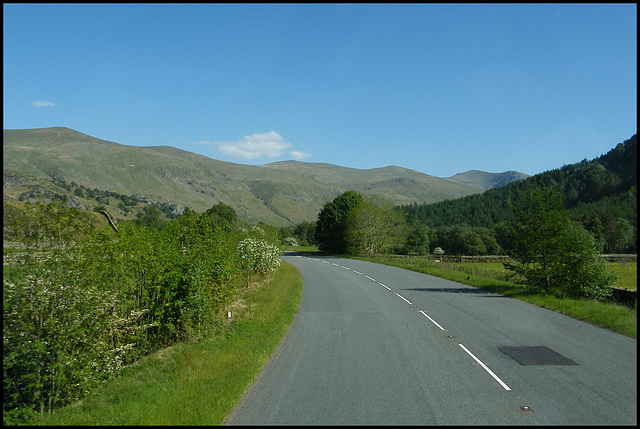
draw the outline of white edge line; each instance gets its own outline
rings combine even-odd
[[[446,331],[447,330],[440,325],[433,319],[424,312],[425,311],[420,310],[419,312],[421,313],[427,318],[441,330],[444,331]]]
[[[511,391],[511,388],[507,385],[499,378],[483,363],[467,349],[461,344],[457,344],[470,356],[498,382],[505,390],[510,391]]]
[[[394,292],[395,294],[409,304],[412,305],[412,303],[405,298],[399,294]]]

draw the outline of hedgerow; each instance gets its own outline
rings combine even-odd
[[[5,263],[3,281],[3,424],[27,424],[36,413],[48,412],[77,400],[107,380],[117,376],[122,368],[141,356],[179,341],[203,339],[224,325],[221,316],[248,272],[265,277],[279,263],[277,247],[263,238],[257,239],[228,228],[217,227],[208,215],[189,211],[158,229],[131,223],[119,226],[117,233],[110,229],[96,227],[87,213],[55,205],[25,204],[25,210],[18,216],[14,210],[10,219],[5,216],[5,240],[20,241],[20,249],[12,253],[11,263]]]

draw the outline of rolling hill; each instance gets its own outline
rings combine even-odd
[[[471,195],[529,176],[518,172],[490,173],[475,171],[458,174],[449,178],[441,178],[396,166],[363,170],[338,166],[333,164],[286,161],[255,166],[225,162],[168,146],[127,146],[93,137],[64,127],[3,131],[4,200],[16,199],[18,194],[35,186],[56,187],[52,179],[127,195],[134,195],[149,202],[168,202],[203,211],[220,202],[232,206],[240,217],[252,223],[265,222],[280,226],[315,220],[323,205],[346,190],[354,190],[364,195],[376,195],[387,199],[396,204],[429,203]],[[90,208],[97,203],[75,197],[63,189],[49,190],[52,194],[67,192],[70,200],[78,201],[78,207]],[[110,207],[115,217],[125,218],[125,213]]]

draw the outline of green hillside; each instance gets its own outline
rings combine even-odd
[[[172,204],[178,207],[188,207],[201,212],[220,202],[233,207],[240,217],[252,223],[265,222],[279,226],[314,220],[324,204],[343,192],[352,189],[364,195],[375,195],[388,199],[395,204],[430,203],[474,194],[487,189],[473,182],[436,177],[395,166],[365,170],[342,167],[330,164],[287,161],[255,166],[225,162],[171,147],[163,146],[135,147],[102,140],[64,127],[17,130],[3,130],[3,168],[5,179],[5,199],[11,199],[35,189],[42,194],[42,187],[49,189],[43,193],[66,195],[69,200],[89,209],[97,203],[92,200],[76,196],[57,185],[62,182],[86,188],[109,191],[138,198],[146,202]],[[115,217],[127,217],[126,212],[113,207]]]
[[[541,173],[531,177],[480,193],[441,202],[410,205],[405,205],[401,208],[412,225],[421,224],[434,230],[431,245],[445,247],[452,253],[468,254],[470,250],[457,244],[456,236],[472,235],[481,232],[493,235],[501,245],[501,231],[512,215],[512,206],[519,206],[532,186],[555,187],[562,193],[565,207],[574,219],[579,221],[597,238],[603,242],[603,252],[608,253],[636,252],[637,218],[637,134],[619,144],[602,156],[592,160],[586,160]]]

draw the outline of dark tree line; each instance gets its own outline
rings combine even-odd
[[[57,171],[53,171],[48,174],[56,185],[61,187],[72,193],[78,197],[94,200],[99,204],[108,206],[112,200],[118,200],[117,204],[117,208],[128,214],[132,213],[134,208],[140,203],[151,203],[145,198],[140,196],[120,194],[116,192],[95,188],[86,187],[73,181],[68,184]],[[166,201],[162,201],[151,204],[168,219],[175,219],[179,214],[176,209],[178,206],[174,203]],[[29,198],[33,198],[36,196],[32,193],[25,193],[19,196],[19,200],[24,201]],[[67,197],[61,196],[56,196],[63,201]]]
[[[631,139],[619,144],[606,154],[591,161],[586,160],[544,173],[475,195],[431,204],[415,204],[397,207],[405,214],[409,226],[419,235],[424,235],[425,225],[428,229],[430,251],[437,247],[445,249],[446,253],[461,254],[475,251],[479,254],[495,252],[496,248],[486,240],[487,233],[500,246],[498,253],[503,252],[508,244],[504,239],[504,230],[507,223],[513,219],[513,207],[521,207],[524,203],[524,197],[535,187],[557,189],[571,218],[579,222],[597,239],[603,253],[636,253],[637,215],[637,192],[636,188],[637,172],[637,138],[635,134]],[[478,240],[484,243],[486,250],[482,248]]]
[[[508,223],[514,220],[514,208],[522,207],[533,189],[553,189],[557,191],[570,218],[579,224],[594,237],[598,250],[603,253],[636,253],[637,215],[636,165],[637,139],[635,135],[630,139],[620,144],[606,154],[591,161],[585,160],[553,170],[482,193],[431,204],[414,204],[395,207],[405,218],[404,239],[386,250],[403,254],[428,254],[438,247],[444,249],[447,254],[470,255],[506,254],[510,248]],[[346,253],[348,249],[345,239],[347,214],[357,205],[363,201],[363,196],[354,191],[347,191],[324,206],[315,223],[304,222],[293,227],[281,228],[280,237],[295,237],[299,243],[318,245],[321,250],[332,253]]]

